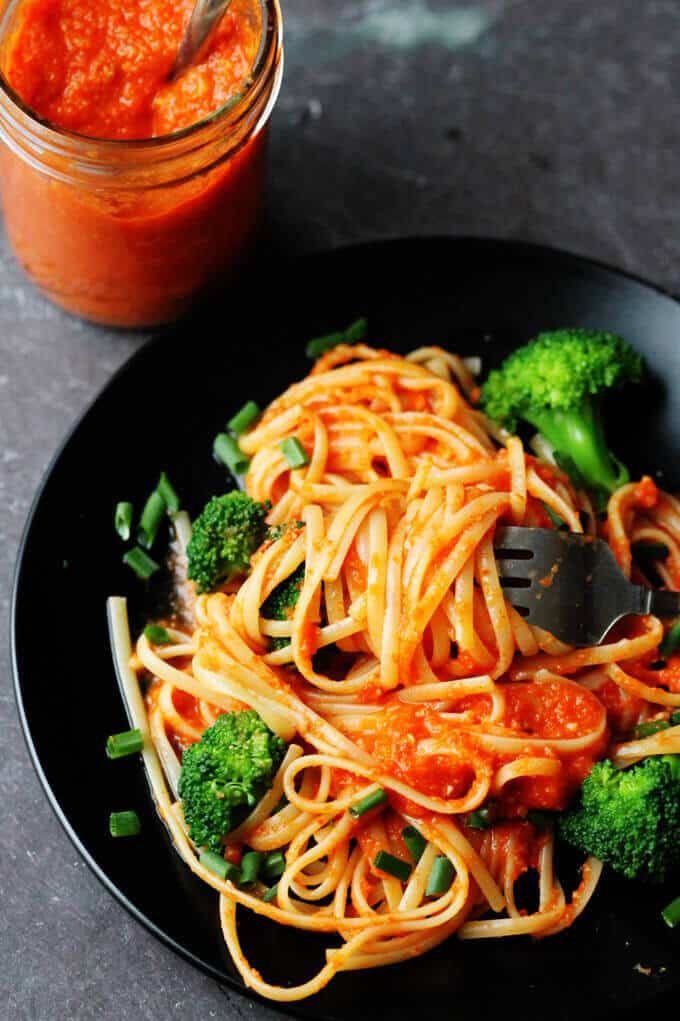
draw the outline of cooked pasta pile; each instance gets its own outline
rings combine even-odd
[[[172,644],[154,647],[143,634],[131,650],[123,600],[111,600],[111,616],[117,656],[133,719],[147,737],[144,755],[158,806],[182,857],[196,874],[219,891],[223,933],[236,966],[249,987],[276,1001],[292,1001],[319,992],[337,972],[391,964],[423,953],[456,932],[463,939],[555,933],[572,923],[594,893],[602,865],[595,857],[585,861],[577,890],[565,892],[553,868],[554,835],[526,817],[530,810],[565,808],[595,761],[609,754],[618,765],[680,748],[680,726],[641,739],[623,740],[637,723],[680,703],[680,668],[652,669],[665,628],[654,616],[626,621],[601,646],[574,651],[521,617],[504,598],[494,558],[494,530],[499,522],[551,528],[553,513],[573,531],[608,537],[624,573],[635,576],[630,543],[640,539],[664,542],[670,553],[658,570],[666,587],[680,588],[680,504],[647,479],[624,486],[611,497],[605,520],[559,468],[527,452],[520,439],[497,430],[474,406],[476,383],[462,360],[437,348],[422,348],[405,358],[363,346],[341,346],[321,358],[309,376],[278,397],[239,445],[252,459],[244,485],[254,499],[271,502],[268,524],[290,524],[257,552],[247,579],[191,601],[192,627],[169,628]],[[188,834],[177,792],[181,755],[225,711],[251,706],[288,747],[271,789],[226,840],[225,858],[237,861],[242,848],[285,852],[285,868],[271,897],[262,883],[244,889],[203,867]],[[242,954],[235,921],[239,905],[289,926],[342,936],[343,946],[328,950],[325,967],[303,985],[289,988],[269,984]],[[274,589],[305,564],[299,599],[289,620],[267,620],[262,607]],[[307,466],[291,471],[279,441],[295,435],[310,457]],[[527,872],[535,876],[535,910],[516,900],[516,881]],[[357,819],[348,809],[366,796],[383,789],[389,798]],[[380,850],[410,864],[402,878],[375,866]],[[402,836],[408,826],[422,834],[424,850],[416,862]],[[451,864],[449,885],[433,891],[429,879],[444,858]],[[489,803],[495,807],[484,828],[475,828],[475,813]],[[141,698],[139,679],[149,681]]]

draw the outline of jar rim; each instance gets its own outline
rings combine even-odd
[[[107,153],[113,156],[136,152],[157,152],[192,139],[201,132],[214,126],[231,114],[226,123],[236,125],[249,109],[264,75],[272,65],[272,56],[280,49],[282,38],[282,18],[279,0],[258,0],[263,14],[263,30],[258,53],[242,90],[211,113],[187,126],[170,133],[148,138],[130,139],[112,139],[87,135],[62,128],[50,121],[39,117],[34,110],[25,103],[6,78],[0,65],[0,97],[4,97],[19,115],[24,127],[39,129],[42,140],[55,148],[61,148],[65,141],[76,148],[88,148],[96,146],[102,156]],[[4,31],[4,23],[15,5],[9,2],[0,21],[0,38]]]

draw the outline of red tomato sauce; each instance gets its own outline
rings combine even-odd
[[[200,63],[171,83],[167,80],[194,0],[63,0],[23,0],[17,25],[12,36],[5,71],[11,85],[36,115],[64,129],[93,137],[112,139],[143,139],[168,134],[202,119],[229,100],[247,77],[255,59],[261,35],[259,4],[242,0],[231,5]]]
[[[672,693],[680,693],[680,654],[673,654],[666,659],[662,659],[658,650],[654,651],[639,659],[626,661],[625,668],[628,673],[648,686],[665,688]],[[651,669],[651,665],[656,662],[664,662],[664,666],[657,669]]]
[[[657,486],[650,476],[643,476],[641,480],[635,485],[634,492],[634,503],[639,507],[643,509],[649,509],[653,508],[657,505],[659,498],[659,494]]]
[[[489,759],[472,738],[462,733],[454,724],[441,718],[440,714],[428,707],[396,702],[387,707],[370,733],[359,738],[359,742],[384,768],[388,773],[413,787],[425,795],[449,800],[464,796],[474,780],[474,762],[485,762]],[[429,739],[442,740],[443,754],[423,753],[420,743]],[[409,806],[408,810],[421,815],[422,810],[415,806]],[[403,799],[391,795],[393,803],[403,805]]]
[[[86,152],[96,171],[79,162],[84,143],[61,138],[68,157],[58,157],[40,141],[40,166],[4,145],[0,150],[0,168],[6,228],[16,254],[27,273],[57,304],[88,319],[118,326],[148,326],[174,319],[185,311],[195,296],[234,266],[253,238],[263,194],[266,128],[252,115],[210,134],[210,143],[197,126],[190,158],[167,150],[114,152],[93,142]],[[258,0],[234,0],[206,54],[174,82],[167,80],[193,0],[23,0],[5,47],[3,71],[11,86],[40,121],[60,130],[114,142],[156,138],[196,125],[243,91],[259,53],[264,30]],[[270,69],[254,103],[263,110],[268,89],[274,91],[277,72]]]
[[[431,707],[388,700],[382,713],[369,717],[365,732],[356,739],[381,765],[386,772],[428,796],[450,800],[464,796],[472,784],[476,770],[498,769],[505,764],[524,757],[550,758],[559,761],[561,769],[555,777],[522,777],[506,783],[497,799],[500,815],[509,818],[523,817],[528,809],[562,810],[566,807],[596,761],[605,754],[609,733],[607,727],[599,740],[576,752],[552,750],[548,745],[528,744],[516,753],[491,752],[471,733],[464,733],[454,720],[445,718]],[[505,684],[506,710],[502,725],[505,732],[523,738],[552,740],[577,738],[597,730],[602,723],[605,707],[594,693],[569,682],[547,681],[539,683],[519,682]],[[464,713],[482,723],[488,715],[490,704],[487,695],[467,696],[456,704],[456,712]],[[396,809],[415,815],[423,815],[423,809],[392,793],[389,800]],[[433,744],[441,745],[441,755],[433,749]]]
[[[531,738],[562,739],[577,738],[597,729],[602,719],[603,705],[593,693],[576,685],[553,680],[539,683],[513,683],[505,686],[506,703],[505,726]],[[605,730],[603,737],[583,751],[559,754],[533,746],[527,748],[527,755],[542,757],[559,757],[563,768],[557,776],[520,778],[512,781],[504,788],[501,804],[509,816],[529,808],[551,810],[560,810],[565,808],[597,760],[603,756],[609,733]]]

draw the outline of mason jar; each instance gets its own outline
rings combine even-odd
[[[6,230],[14,252],[27,274],[50,299],[68,311],[103,324],[130,327],[157,325],[177,318],[201,291],[236,264],[254,235],[264,191],[268,121],[280,88],[283,66],[281,11],[278,0],[261,0],[262,30],[259,52],[243,92],[201,121],[168,135],[141,140],[107,140],[75,134],[39,120],[23,102],[0,71],[0,189]],[[19,0],[6,4],[0,30],[6,41]],[[6,67],[0,44],[0,69]]]

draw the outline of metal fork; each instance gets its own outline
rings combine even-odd
[[[521,527],[503,527],[496,531],[494,545],[501,584],[509,601],[530,624],[539,626],[571,646],[584,647],[600,643],[614,624],[625,615],[651,613],[661,617],[680,616],[680,593],[650,589],[630,583],[622,573],[611,549],[604,541],[559,530]]]

